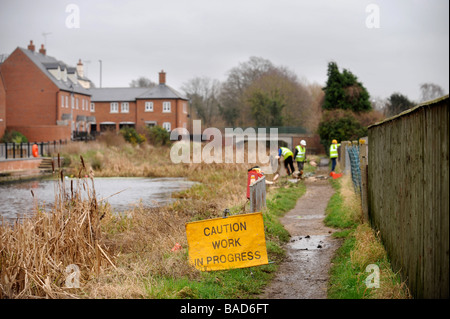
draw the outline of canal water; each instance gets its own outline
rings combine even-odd
[[[128,210],[141,203],[145,207],[152,207],[164,205],[173,202],[172,193],[190,188],[195,182],[189,181],[184,178],[95,178],[94,181],[95,190],[98,200],[105,198],[115,212],[122,212]],[[35,200],[40,207],[44,206],[50,211],[55,199],[56,180],[34,180],[32,181],[0,184],[0,218],[3,217],[7,222],[18,218],[25,218],[33,213],[36,206]],[[65,179],[66,190],[70,191],[70,179]],[[74,187],[76,186],[76,180],[73,181]],[[89,179],[89,188],[92,184]],[[32,190],[34,194],[34,200],[31,192]]]

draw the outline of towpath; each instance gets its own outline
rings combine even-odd
[[[318,176],[326,176],[329,167],[318,167],[315,176],[305,180],[306,192],[297,202],[295,208],[288,212],[280,221],[289,232],[291,236],[290,242],[286,245],[287,257],[280,267],[276,276],[259,297],[266,299],[326,299],[327,295],[328,274],[332,258],[340,245],[341,241],[332,237],[332,233],[337,230],[325,226],[323,221],[327,204],[334,192],[332,187],[326,179],[320,180]]]

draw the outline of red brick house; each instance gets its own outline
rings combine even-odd
[[[6,94],[6,114],[7,122],[5,127],[9,130],[15,130],[21,132],[31,141],[46,141],[70,139],[73,132],[86,131],[88,117],[90,113],[89,107],[91,93],[79,83],[77,69],[69,66],[63,62],[47,55],[43,44],[37,53],[31,40],[27,49],[18,47],[0,66],[0,71]]]
[[[162,71],[159,75],[159,84],[151,88],[94,88],[90,80],[84,76],[81,59],[74,68],[46,54],[44,46],[37,52],[32,40],[26,49],[18,47],[0,66],[0,138],[6,130],[15,130],[21,132],[32,142],[63,140],[69,140],[80,133],[110,129],[117,131],[126,126],[138,128],[146,126],[160,125],[170,131],[178,127],[187,127],[188,117],[188,99],[166,84],[166,74]]]
[[[188,118],[188,99],[180,93],[166,84],[166,73],[162,70],[159,74],[159,84],[151,88],[94,88],[90,90],[92,94],[91,101],[91,113],[97,118],[96,126],[90,130],[103,131],[109,129],[118,131],[125,126],[133,127],[137,129],[147,126],[153,126],[158,125],[170,132],[176,128],[187,128]]]

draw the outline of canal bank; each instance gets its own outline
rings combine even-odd
[[[25,158],[21,159],[10,159],[0,160],[0,184],[7,182],[19,181],[24,180],[37,179],[48,176],[51,172],[51,167],[49,172],[47,167],[43,167],[44,162],[44,158]]]

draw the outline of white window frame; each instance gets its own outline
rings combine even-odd
[[[145,125],[148,127],[153,127],[157,125],[157,121],[145,121]]]
[[[76,104],[76,109],[79,109],[79,101],[78,100],[80,99],[76,98],[75,100]]]
[[[171,130],[171,123],[169,122],[164,122],[162,125],[163,128],[167,130],[166,131],[170,132]]]
[[[127,102],[122,102],[121,105],[121,113],[129,113],[129,103]]]
[[[95,112],[95,104],[96,103],[92,102],[90,104],[90,110],[91,112]]]
[[[189,113],[187,111],[187,103],[185,102],[183,102],[183,113],[185,114]]]
[[[69,96],[65,96],[65,104],[66,108],[69,108],[68,97]]]
[[[117,102],[111,102],[110,105],[110,113],[118,113],[119,111],[119,103]]]
[[[64,97],[65,96],[61,95],[61,107],[64,108]]]
[[[163,102],[163,111],[161,112],[166,113],[171,113],[171,102],[169,101],[165,101],[167,102]]]
[[[85,102],[83,98],[81,99],[82,101],[82,109],[84,112],[84,108]]]
[[[146,102],[145,103],[145,110],[143,111],[148,112],[153,112],[154,110],[154,106],[153,102],[148,101]]]

